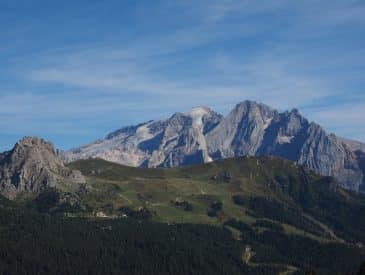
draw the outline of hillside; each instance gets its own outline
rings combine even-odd
[[[98,159],[83,160],[72,163],[68,168],[80,170],[86,178],[86,185],[70,193],[57,189],[49,188],[39,193],[35,198],[19,199],[12,202],[2,199],[0,205],[1,218],[0,229],[2,233],[0,261],[1,271],[20,270],[17,260],[32,274],[46,273],[51,271],[56,274],[76,269],[81,273],[127,272],[131,274],[180,274],[192,271],[196,274],[287,274],[302,274],[312,269],[321,274],[345,274],[355,272],[365,259],[365,210],[365,199],[363,195],[340,188],[330,177],[322,177],[287,160],[271,157],[244,157],[223,160],[201,165],[167,169],[132,168]],[[50,259],[44,261],[46,253]]]
[[[223,160],[201,165],[167,169],[152,169],[127,167],[97,159],[83,160],[70,164],[71,168],[81,170],[90,184],[89,189],[81,197],[82,204],[88,209],[103,216],[118,217],[129,217],[133,219],[147,219],[159,222],[205,224],[229,228],[237,239],[243,242],[243,247],[248,247],[255,252],[249,253],[249,261],[256,264],[271,263],[282,264],[299,270],[312,267],[325,274],[330,270],[339,270],[348,271],[364,258],[365,228],[365,196],[338,187],[332,177],[323,177],[292,162],[283,159],[271,157],[245,157]],[[312,251],[310,257],[302,251]]]
[[[269,157],[245,157],[223,160],[201,165],[167,169],[152,169],[127,167],[97,159],[83,160],[70,164],[70,168],[80,170],[87,178],[89,185],[81,199],[86,208],[101,212],[108,216],[121,215],[129,208],[134,210],[142,209],[149,213],[152,220],[166,222],[181,222],[215,224],[223,224],[232,219],[240,220],[247,223],[252,224],[259,218],[267,218],[285,224],[286,231],[300,234],[305,231],[319,237],[327,239],[345,239],[349,241],[365,243],[365,235],[361,229],[365,229],[365,210],[365,197],[336,186],[332,178],[319,176],[313,172],[284,159]]]

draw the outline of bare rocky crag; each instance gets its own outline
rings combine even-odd
[[[208,154],[208,150],[206,142],[205,135],[212,129],[222,120],[222,116],[214,112],[207,107],[193,109],[188,113],[176,113],[167,120],[159,121],[151,121],[134,126],[126,127],[109,134],[105,139],[96,141],[91,144],[82,147],[65,153],[63,158],[68,162],[80,159],[86,159],[90,157],[96,157],[130,166],[143,167],[172,167],[187,164],[198,164],[212,160]]]
[[[292,160],[325,176],[334,176],[341,185],[349,189],[360,191],[365,191],[365,144],[337,137],[333,134],[329,134],[319,125],[304,118],[297,109],[281,113],[265,105],[251,101],[245,101],[236,105],[234,109],[225,117],[205,107],[201,108],[196,108],[186,113],[177,113],[168,119],[160,121],[151,121],[134,126],[126,127],[109,134],[106,138],[64,153],[63,158],[67,163],[78,159],[99,158],[126,165],[140,167],[170,167],[207,162],[224,158],[248,155],[254,156],[263,155],[273,155]]]
[[[11,199],[22,193],[35,193],[43,190],[47,188],[52,187],[62,190],[71,188],[76,185],[85,183],[85,179],[79,171],[72,170],[64,166],[63,161],[58,157],[57,153],[52,144],[41,139],[32,137],[25,137],[17,143],[11,151],[0,154],[0,193],[5,196]]]

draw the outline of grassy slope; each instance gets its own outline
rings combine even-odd
[[[321,241],[335,240],[340,241],[344,238],[353,241],[365,240],[365,236],[357,232],[345,232],[343,224],[345,220],[334,220],[330,217],[331,211],[337,212],[335,208],[331,209],[333,203],[345,215],[354,207],[364,209],[365,201],[363,197],[341,189],[333,189],[332,184],[332,179],[327,177],[321,177],[296,165],[289,161],[283,159],[268,157],[253,158],[251,157],[228,159],[202,165],[168,169],[150,169],[126,167],[99,159],[83,160],[70,164],[72,168],[80,170],[88,179],[88,191],[81,197],[84,204],[97,211],[102,211],[109,215],[118,215],[120,207],[127,207],[135,209],[142,207],[149,209],[153,214],[153,220],[165,222],[188,223],[200,223],[218,225],[233,219],[252,225],[259,217],[277,221],[282,224],[286,233],[302,235]],[[222,201],[223,207],[214,218],[207,215],[213,201]],[[172,203],[177,199],[188,202],[192,205],[192,211],[185,211]],[[237,204],[232,200],[232,196],[238,196],[245,202]],[[359,223],[356,227],[365,228],[364,223]],[[268,215],[268,209],[274,209],[272,214]],[[341,205],[350,206],[344,209]],[[364,212],[357,215],[364,216]],[[300,220],[295,218],[300,215]]]
[[[111,203],[114,211],[123,206],[135,208],[143,206],[151,210],[155,213],[154,219],[161,221],[219,224],[231,217],[250,222],[255,220],[245,214],[244,208],[233,203],[231,195],[242,194],[246,196],[272,196],[266,190],[264,172],[261,165],[257,165],[256,159],[247,159],[239,161],[233,160],[227,160],[204,165],[170,169],[144,169],[127,167],[97,159],[95,160],[79,161],[71,164],[71,167],[82,171],[87,176],[92,190],[83,198],[85,203],[101,211],[110,208]],[[207,216],[210,203],[215,200],[223,201],[223,210],[215,219]],[[193,211],[184,211],[174,206],[171,202],[177,199],[186,200],[193,205]],[[212,180],[213,176],[221,174],[229,169],[230,180],[218,179]]]

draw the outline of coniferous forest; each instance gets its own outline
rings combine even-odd
[[[33,211],[15,207],[4,200],[0,210],[0,274],[239,274],[243,272],[249,274],[268,273],[272,268],[264,267],[249,267],[244,265],[242,261],[242,248],[239,243],[234,240],[228,230],[210,226],[200,225],[173,225],[126,219],[104,220],[93,220],[81,218],[65,218],[61,216],[37,213]]]
[[[322,243],[305,237],[289,236],[283,233],[280,225],[262,220],[258,220],[255,226],[267,227],[265,231],[259,233],[247,224],[233,219],[228,221],[222,227],[206,225],[157,223],[145,220],[123,218],[109,219],[68,218],[58,214],[41,213],[18,206],[2,198],[0,210],[0,274],[278,274],[289,270],[294,274],[308,274],[313,270],[319,274],[355,274],[365,256],[364,250],[339,243]],[[232,235],[232,228],[240,233],[240,239],[235,239]],[[254,263],[249,263],[249,257],[255,258]],[[256,252],[253,256],[247,255],[251,250]]]

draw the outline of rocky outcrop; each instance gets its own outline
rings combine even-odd
[[[234,109],[225,117],[218,114],[207,108],[196,108],[187,113],[177,113],[168,119],[161,121],[151,121],[136,126],[126,127],[112,133],[104,139],[65,153],[63,158],[67,161],[97,157],[122,164],[133,166],[156,167],[169,167],[206,162],[229,157],[248,155],[254,156],[263,155],[274,155],[292,160],[323,175],[335,177],[344,187],[354,190],[365,190],[365,145],[359,142],[339,138],[332,134],[328,134],[321,126],[307,120],[296,109],[281,113],[265,105],[251,101],[245,101],[236,105]]]
[[[38,192],[50,187],[66,190],[73,187],[78,184],[85,183],[85,179],[80,172],[71,170],[64,166],[63,162],[58,156],[52,144],[41,139],[30,137],[25,137],[16,144],[13,149],[0,155],[0,193],[9,198],[15,198],[19,193]]]

